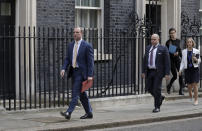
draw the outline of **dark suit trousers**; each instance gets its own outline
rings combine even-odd
[[[148,70],[147,79],[147,83],[146,81],[147,86],[146,86],[148,91],[149,91],[154,98],[154,104],[155,108],[160,108],[160,102],[162,97],[161,94],[162,78],[163,77],[159,76],[159,72],[156,71],[158,70]]]
[[[170,81],[169,85],[172,86],[173,82],[177,79],[177,71],[179,71],[180,65],[180,63],[178,62],[171,61],[171,72],[173,76],[171,80]],[[183,75],[179,76],[179,79],[180,89],[183,88],[183,80],[182,76]]]
[[[82,83],[84,79],[83,78],[81,70],[78,68],[74,69],[73,68],[72,81],[73,85],[72,90],[72,99],[69,105],[69,109],[68,107],[67,112],[68,112],[72,113],[74,110],[76,105],[77,105],[79,97],[80,99],[80,100],[84,108],[86,113],[91,113],[92,111],[92,110],[88,97],[86,92],[81,93]]]

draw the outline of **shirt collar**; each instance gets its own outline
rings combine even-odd
[[[153,47],[157,48],[159,46],[159,42],[158,44]]]
[[[75,41],[75,43],[78,42],[79,46],[82,40],[81,38],[79,41]]]
[[[158,47],[159,43],[155,45],[152,45],[150,49],[153,49],[154,47],[154,49]]]

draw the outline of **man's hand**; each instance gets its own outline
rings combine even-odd
[[[169,75],[165,75],[165,79],[168,80],[169,80],[170,76],[169,78]]]
[[[193,61],[196,63],[198,62],[198,59],[194,56],[193,58],[192,56]]]
[[[173,54],[175,55],[173,56],[178,56],[178,52],[177,52]]]
[[[65,72],[65,70],[61,70],[60,74],[63,79]]]
[[[143,72],[142,75],[141,75],[143,79],[145,78],[145,74]]]
[[[180,70],[178,74],[179,74],[180,77],[182,74],[182,72]]]

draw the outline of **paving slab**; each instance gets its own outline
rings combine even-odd
[[[60,111],[64,111],[66,108],[41,109],[37,109],[25,111],[7,111],[1,112],[0,123],[0,130],[5,131],[35,131],[40,130],[55,131],[59,130],[60,131],[77,130],[98,129],[110,127],[114,127],[128,125],[141,124],[153,122],[180,119],[202,116],[202,98],[200,97],[198,106],[194,106],[192,101],[186,97],[189,94],[185,94],[185,96],[179,96],[176,94],[167,95],[166,94],[166,99],[163,103],[161,108],[161,112],[157,113],[152,113],[153,107],[153,102],[152,97],[145,96],[147,100],[142,100],[144,99],[141,95],[138,103],[136,98],[129,97],[129,103],[124,97],[124,100],[121,100],[121,97],[112,98],[114,104],[108,104],[104,106],[101,104],[95,106],[93,111],[94,119],[89,119],[83,120],[79,119],[84,113],[83,108],[79,107],[74,111],[70,120],[66,120],[64,117],[60,116]],[[100,103],[107,100],[102,99]],[[118,103],[119,98],[122,102]],[[132,102],[133,98],[136,102]],[[98,102],[98,99],[94,100]]]

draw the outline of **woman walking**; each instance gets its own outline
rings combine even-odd
[[[188,38],[186,41],[186,50],[185,48],[182,52],[182,61],[181,61],[179,74],[180,76],[182,72],[184,69],[185,75],[185,81],[187,84],[190,98],[192,99],[192,87],[194,90],[194,105],[198,105],[198,92],[199,74],[199,65],[201,61],[200,56],[200,51],[198,49],[194,48],[195,44],[194,40],[192,38]]]

